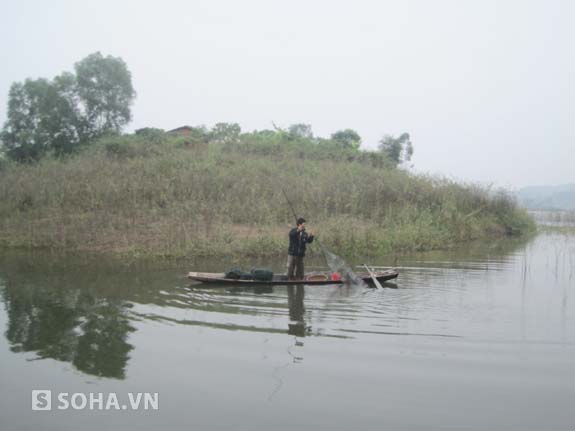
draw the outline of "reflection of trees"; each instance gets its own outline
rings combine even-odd
[[[36,352],[39,358],[51,358],[72,363],[79,371],[102,377],[123,378],[131,345],[126,342],[128,333],[133,330],[124,312],[124,302],[115,298],[107,299],[97,299],[88,290],[36,285],[24,285],[15,283],[6,285],[2,292],[2,296],[7,312],[8,322],[5,334],[11,345],[12,351]]]
[[[123,378],[129,352],[133,347],[126,342],[128,332],[133,330],[123,312],[123,304],[118,301],[103,300],[100,304],[95,304],[86,315],[86,320],[81,326],[84,334],[78,338],[78,348],[73,363],[77,368],[87,373],[107,377]]]
[[[39,358],[50,358],[70,363],[81,372],[92,375],[120,379],[125,377],[130,352],[134,347],[128,343],[129,334],[133,330],[131,319],[147,319],[210,327],[219,329],[291,334],[299,337],[308,336],[311,332],[305,321],[304,286],[281,287],[279,299],[265,294],[275,292],[271,286],[255,287],[251,296],[244,285],[239,289],[190,289],[178,285],[188,283],[174,278],[174,270],[164,271],[141,267],[121,267],[115,262],[102,262],[71,257],[52,257],[43,254],[33,255],[0,252],[0,300],[6,311],[7,321],[4,333],[13,352],[33,352]],[[288,328],[280,329],[274,326],[255,326],[246,322],[245,316],[261,315],[285,319],[285,292],[287,288],[289,315]],[[181,319],[179,310],[196,310],[200,317],[196,320]],[[153,305],[153,307],[138,307],[139,304]]]
[[[8,317],[6,336],[10,342],[12,351],[37,351],[40,357],[49,357],[60,360],[70,360],[75,349],[71,342],[74,338],[74,328],[79,324],[78,317],[74,310],[48,296],[46,292],[42,292],[44,298],[37,294],[35,290],[29,288],[13,289],[6,286],[3,295]]]

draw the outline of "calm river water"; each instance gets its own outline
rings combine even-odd
[[[393,262],[383,260],[371,263],[403,267],[395,284],[383,290],[339,287],[274,288],[257,290],[190,287],[184,276],[192,264],[169,270],[123,266],[80,258],[59,258],[10,252],[0,254],[0,430],[212,430],[223,429],[246,430],[574,430],[575,424],[575,235],[547,232],[530,239],[467,245],[460,250],[409,255]],[[129,392],[158,393],[159,410],[92,410],[58,409],[57,393],[116,394],[121,404]],[[31,411],[31,394],[34,389],[52,390],[52,411]],[[200,271],[230,266],[225,262],[202,262]],[[308,266],[322,265],[320,258],[311,258]]]

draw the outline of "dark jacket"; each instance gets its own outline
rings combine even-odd
[[[308,234],[305,230],[301,232],[298,232],[297,228],[292,228],[289,233],[289,246],[288,253],[289,255],[303,257],[305,254],[306,248],[306,244],[313,242],[314,236]]]

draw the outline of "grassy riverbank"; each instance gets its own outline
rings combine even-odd
[[[4,164],[0,170],[0,244],[4,246],[166,257],[243,255],[256,256],[285,254],[288,227],[294,221],[281,189],[288,192],[299,214],[305,216],[309,225],[331,249],[344,255],[376,255],[394,252],[446,248],[461,242],[483,237],[522,233],[533,229],[532,221],[506,193],[494,193],[475,185],[461,185],[445,179],[413,175],[389,166],[379,153],[352,151],[323,147],[308,141],[260,136],[231,143],[175,138],[164,135],[106,138],[68,159],[45,158],[33,165]]]

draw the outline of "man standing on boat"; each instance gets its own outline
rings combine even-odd
[[[288,260],[287,264],[288,270],[287,275],[289,280],[304,279],[304,259],[306,248],[306,244],[313,242],[314,237],[311,232],[308,234],[305,229],[306,220],[302,218],[298,218],[296,227],[290,230],[289,235],[289,239]]]

